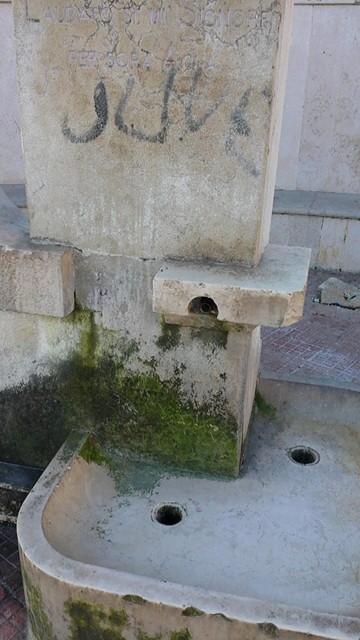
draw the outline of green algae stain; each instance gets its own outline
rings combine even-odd
[[[27,598],[27,611],[29,623],[35,640],[57,640],[53,630],[52,624],[44,608],[41,592],[38,588],[34,586],[26,572],[23,572],[25,586]]]
[[[158,634],[154,636],[150,635],[145,632],[140,630],[137,634],[137,640],[162,640],[163,637],[162,634]]]
[[[183,630],[175,632],[172,632],[170,635],[170,640],[192,640],[192,637],[188,629],[183,629]]]
[[[107,377],[107,396],[106,401],[99,414],[95,409],[97,430],[99,438],[111,441],[113,445],[122,446],[138,453],[148,455],[160,461],[182,468],[202,470],[206,472],[232,474],[236,473],[237,456],[236,435],[236,426],[229,420],[218,418],[205,411],[195,411],[191,405],[183,401],[176,385],[162,381],[154,374],[129,374],[117,366]]]
[[[255,404],[260,414],[267,418],[271,420],[276,420],[276,410],[274,406],[273,406],[265,400],[257,389],[255,392]]]
[[[69,640],[126,640],[123,633],[129,625],[128,616],[124,610],[111,609],[107,612],[102,605],[89,604],[83,601],[69,599],[65,604],[65,609],[70,619],[70,635]]]
[[[264,634],[273,639],[274,639],[278,638],[280,634],[279,631],[278,627],[274,624],[273,623],[269,623],[263,622],[265,623],[259,623],[258,626],[259,630],[263,632]]]
[[[102,465],[106,463],[106,458],[100,446],[96,440],[92,435],[89,435],[86,440],[80,451],[80,455],[86,462],[90,463],[94,463],[98,465]]]
[[[117,351],[122,355],[116,358],[103,354],[104,329],[95,326],[91,319],[83,323],[89,336],[82,337],[80,349],[58,371],[63,406],[69,428],[87,429],[102,440],[111,444],[180,468],[203,471],[207,473],[221,475],[237,475],[237,430],[235,422],[217,400],[214,404],[219,415],[215,415],[214,407],[201,407],[196,409],[182,397],[177,380],[172,381],[161,381],[153,368],[147,373],[131,373],[126,366],[128,357],[136,351],[136,345],[127,343],[123,339]],[[176,326],[176,338],[171,343],[173,347],[177,343],[180,329]],[[96,455],[94,451],[84,451],[83,456]],[[173,330],[175,326],[164,323],[164,327],[169,327]]]
[[[157,346],[163,351],[166,351],[174,348],[178,346],[180,342],[181,331],[179,326],[167,323],[166,322],[163,316],[162,316],[160,321],[161,325],[161,334],[156,342]]]
[[[93,312],[75,311],[65,322],[73,324],[80,335],[78,347],[64,362],[54,362],[51,374],[33,377],[28,384],[0,392],[0,418],[2,422],[0,437],[0,456],[5,460],[45,467],[73,429],[92,433],[102,442],[108,442],[112,445],[178,468],[201,471],[211,474],[235,476],[238,472],[237,433],[236,423],[221,399],[213,398],[209,406],[194,407],[181,393],[178,378],[175,374],[173,381],[161,381],[154,368],[148,368],[147,373],[136,373],[130,369],[129,363],[137,354],[138,346],[136,342],[119,337],[117,332],[106,330],[95,323]],[[87,461],[102,463],[101,452],[89,441],[81,453]],[[168,345],[177,343],[179,336],[177,327]]]
[[[192,329],[191,334],[192,338],[200,340],[204,345],[208,346],[214,350],[217,348],[220,349],[225,349],[227,345],[228,335],[228,331],[223,327],[219,327],[217,324],[217,328],[206,328]]]
[[[139,605],[145,605],[147,602],[148,601],[143,598],[135,594],[128,594],[122,597],[124,601]]]
[[[183,610],[182,615],[188,617],[194,617],[201,616],[205,614],[205,612],[201,610],[194,607],[187,607],[187,608]]]

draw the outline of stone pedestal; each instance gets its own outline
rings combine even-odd
[[[70,427],[75,419],[121,446],[183,468],[230,475],[238,473],[251,412],[260,355],[260,324],[286,324],[296,321],[301,314],[308,259],[307,251],[294,252],[285,261],[280,249],[262,256],[268,242],[292,6],[288,0],[163,1],[125,2],[14,0],[15,23],[31,240],[61,243],[74,247],[76,300],[79,308],[72,316],[73,334],[80,334],[77,351],[62,350],[55,360],[57,394],[63,394],[62,410]],[[264,265],[270,256],[272,277],[268,290]],[[49,348],[49,377],[53,381],[54,359]],[[294,283],[288,276],[294,265],[300,275]],[[172,274],[166,285],[162,275],[170,269]],[[187,308],[194,299],[200,310]]]

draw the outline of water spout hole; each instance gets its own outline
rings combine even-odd
[[[204,297],[199,297],[195,298],[190,302],[188,307],[189,313],[208,315],[211,315],[217,317],[218,315],[218,308],[216,304],[212,298],[207,297],[203,296]]]

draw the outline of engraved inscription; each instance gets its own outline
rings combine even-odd
[[[69,5],[65,7],[48,5],[43,16],[43,20],[66,24],[73,22],[94,22],[106,24],[112,22],[116,16],[124,25],[139,24],[143,15],[146,11],[146,22],[151,26],[179,26],[183,25],[198,29],[204,27],[214,27],[218,29],[240,28],[245,25],[251,28],[259,25],[262,13],[258,10],[248,10],[238,9],[234,10],[216,9],[206,6],[202,8],[193,8],[185,2],[183,8],[176,7],[176,11],[171,12],[164,8],[158,9],[148,8],[144,6],[124,8],[115,12],[113,3],[105,4],[93,7],[88,3],[83,7]]]
[[[230,11],[232,10],[216,10],[206,7],[199,10],[189,6],[185,6],[183,10],[179,15],[179,23],[196,28],[204,26],[207,27],[224,27],[228,28],[232,26],[236,27],[240,27],[243,23],[246,15],[244,11],[240,10]]]
[[[86,0],[84,5],[78,4],[63,6],[48,4],[43,15],[43,21],[45,25],[52,23],[65,27],[80,25],[84,47],[78,47],[79,35],[74,38],[74,46],[68,49],[68,60],[71,66],[83,69],[96,67],[127,72],[137,69],[151,70],[167,73],[170,68],[175,67],[177,72],[192,73],[200,66],[207,78],[212,76],[216,70],[216,64],[210,51],[197,47],[198,54],[186,46],[189,41],[188,35],[183,41],[182,34],[188,32],[194,42],[197,37],[192,30],[196,30],[203,40],[207,32],[210,36],[207,49],[225,38],[224,43],[237,47],[237,39],[241,38],[250,47],[257,48],[261,35],[269,38],[272,23],[269,10],[243,8],[231,9],[226,8],[226,3],[219,3],[220,8],[214,8],[214,2],[205,3],[200,7],[187,1],[154,8],[144,1],[138,5],[121,3],[117,4],[108,0],[104,0],[94,7],[91,0]],[[181,45],[180,50],[168,41],[168,34],[173,30],[179,32]],[[144,33],[151,45],[141,46]],[[91,32],[91,25],[96,29]],[[70,42],[68,35],[65,42]]]
[[[176,54],[174,48],[170,47],[163,61],[160,60],[150,53],[146,52],[130,52],[124,51],[103,53],[93,50],[80,49],[82,50],[70,49],[68,59],[70,66],[83,67],[94,67],[99,65],[103,65],[108,69],[113,69],[119,71],[128,71],[136,69],[140,69],[162,71],[166,73],[170,68],[174,68],[178,71],[187,74],[193,73],[200,65],[206,78],[211,78],[216,70],[215,61],[211,58],[207,60],[205,59],[200,62],[198,56],[188,53],[180,55]]]
[[[167,14],[166,9],[160,9],[158,10],[150,9],[149,16],[149,24],[152,26],[156,24],[165,25],[167,24]]]

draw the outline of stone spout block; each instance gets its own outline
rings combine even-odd
[[[74,286],[73,257],[71,248],[47,244],[35,244],[30,241],[26,214],[13,205],[0,187],[0,309],[4,311],[15,311],[25,313],[58,317],[68,316],[74,310]]]
[[[290,325],[297,322],[302,316],[307,278],[311,251],[307,248],[268,245],[259,264],[255,267],[246,267],[239,265],[210,264],[175,262],[166,263],[155,276],[153,283],[153,311],[164,315],[166,323],[193,326],[218,326],[218,320],[238,328],[245,325],[278,327]]]

